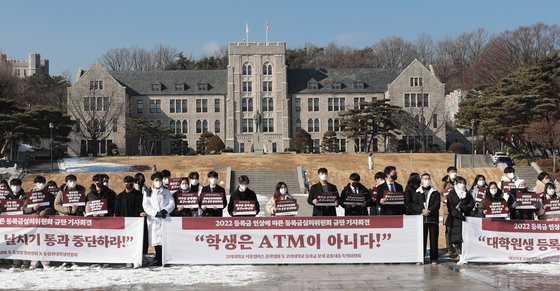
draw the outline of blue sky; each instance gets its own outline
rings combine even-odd
[[[210,53],[219,45],[232,41],[243,41],[246,22],[250,26],[249,41],[265,41],[265,22],[270,24],[269,41],[285,41],[290,48],[298,47],[308,43],[323,45],[333,42],[343,45],[360,48],[369,45],[386,36],[399,35],[407,39],[414,40],[418,34],[424,32],[431,35],[436,39],[484,27],[491,32],[498,32],[538,22],[559,24],[560,1],[519,1],[513,0],[425,1],[326,1],[270,1],[167,1],[127,0],[65,1],[61,0],[41,1],[13,0],[0,2],[0,50],[8,54],[9,58],[26,59],[27,53],[33,51],[41,53],[42,57],[50,59],[51,75],[57,75],[68,69],[73,76],[79,67],[87,68],[109,48],[135,46],[151,48],[160,43],[173,47],[195,57]]]

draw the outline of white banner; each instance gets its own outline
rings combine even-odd
[[[0,258],[7,259],[55,261],[72,262],[101,263],[142,263],[143,229],[143,218],[128,218],[98,217],[92,218],[68,216],[53,216],[43,217],[27,215],[0,216]]]
[[[536,261],[543,262],[560,261],[560,221],[511,220],[497,220],[468,217],[466,222],[464,222],[462,227],[463,245],[463,253],[464,259],[468,262],[490,262],[494,263],[517,262],[531,262]]]
[[[360,263],[400,263],[423,262],[423,253],[422,238],[423,228],[421,216],[357,216],[355,217],[261,217],[239,218],[204,217],[200,218],[186,217],[174,217],[164,223],[163,249],[164,263],[169,264],[275,264]]]

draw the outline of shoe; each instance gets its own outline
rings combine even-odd
[[[437,261],[432,261],[431,264],[433,265],[437,265],[440,263]]]
[[[33,270],[37,269],[37,265],[31,265],[29,268],[29,270]]]
[[[102,266],[99,264],[92,264],[91,263],[90,268],[99,268]]]
[[[142,265],[137,263],[134,263],[133,266],[134,269],[137,269],[142,267]]]
[[[129,263],[127,263],[125,267],[128,268],[133,268],[133,264]]]
[[[102,266],[100,267],[104,268],[108,268],[111,266],[108,264],[102,264]]]

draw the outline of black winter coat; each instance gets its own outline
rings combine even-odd
[[[228,212],[233,218],[234,202],[234,201],[239,200],[251,200],[256,202],[256,214],[254,215],[247,215],[245,216],[253,217],[260,212],[260,205],[259,203],[255,192],[248,188],[243,192],[239,191],[239,189],[237,189],[231,194],[230,199],[228,206]]]
[[[474,206],[475,202],[471,195],[467,192],[464,199],[460,199],[454,188],[449,193],[447,200],[447,206],[449,214],[448,218],[446,222],[446,226],[450,228],[450,243],[457,244],[462,243],[462,223],[471,212]]]
[[[405,214],[405,205],[403,204],[397,205],[391,204],[393,205],[381,204],[380,201],[383,197],[383,195],[385,191],[389,191],[389,187],[387,183],[388,182],[385,182],[377,187],[377,203],[380,205],[381,209],[380,215],[401,215]],[[395,192],[403,192],[403,188],[402,185],[401,185],[396,182],[394,182],[395,188]]]
[[[313,211],[312,216],[337,216],[336,207],[332,206],[316,206],[312,203],[315,198],[315,194],[316,195],[324,192],[322,186],[320,182],[318,182],[310,187],[307,200],[308,204],[313,205]],[[328,191],[331,192],[339,194],[338,190],[336,186],[327,182]]]
[[[365,202],[366,206],[364,207],[358,205],[354,207],[350,205],[345,205],[346,198],[349,194],[352,195],[352,188],[349,182],[344,188],[340,194],[340,204],[345,210],[345,216],[358,216],[363,215],[368,216],[368,207],[372,206],[373,202],[370,191],[364,186],[359,182],[356,187],[359,194],[364,194],[365,198]]]
[[[226,208],[227,206],[227,199],[225,193],[225,189],[217,184],[215,188],[211,188],[209,184],[208,186],[203,187],[202,192],[203,193],[222,193],[223,195],[223,207]],[[202,210],[202,216],[211,217],[222,217],[223,215],[223,209],[217,209],[207,208],[206,210]],[[201,200],[199,200],[199,207],[201,207]]]

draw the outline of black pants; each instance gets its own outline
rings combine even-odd
[[[429,233],[430,245],[430,259],[433,263],[438,261],[438,247],[439,229],[439,225],[436,223],[424,223],[423,232],[424,236],[423,237],[423,244],[424,256],[426,253],[427,241],[428,235],[428,231]]]
[[[162,246],[160,245],[158,246],[154,246],[155,250],[155,258],[156,260],[155,265],[158,266],[162,266]]]

